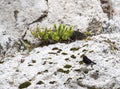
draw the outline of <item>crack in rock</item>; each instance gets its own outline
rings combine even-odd
[[[48,16],[48,11],[44,11],[40,17],[32,22],[27,25],[30,25],[34,23],[40,22],[45,18]]]

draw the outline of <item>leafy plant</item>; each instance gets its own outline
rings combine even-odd
[[[87,31],[83,33],[87,36],[91,36],[93,34],[89,31]]]
[[[72,37],[73,31],[74,31],[72,26],[68,26],[63,24],[58,25],[58,26],[55,24],[54,23],[53,29],[47,28],[47,27],[43,29],[41,29],[38,25],[35,30],[36,31],[30,30],[33,37],[38,39],[42,41],[42,42],[46,42],[44,43],[48,42],[50,43],[51,42],[59,42],[66,41],[70,40],[71,35]]]
[[[58,36],[60,41],[63,40],[70,40],[71,35],[72,37],[73,31],[73,27],[72,26],[68,26],[63,24],[61,24],[57,27],[55,23],[54,25],[54,29],[57,34],[57,36]]]

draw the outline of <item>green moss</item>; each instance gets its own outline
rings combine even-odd
[[[71,68],[72,66],[68,64],[67,64],[63,67],[66,68]]]
[[[48,72],[47,68],[46,70],[42,71],[44,72]]]
[[[38,72],[37,74],[40,75],[38,74],[42,74],[42,72]]]
[[[82,71],[80,69],[75,69],[74,71],[78,72]]]
[[[60,67],[57,71],[59,72],[68,74],[69,72],[69,70],[64,70],[61,68]]]
[[[32,64],[28,64],[28,66],[34,66]]]
[[[84,73],[87,74],[88,74],[89,70],[84,70]]]
[[[60,49],[56,52],[59,53],[63,50],[61,49]]]
[[[69,50],[71,51],[76,51],[80,49],[78,48],[74,47]]]
[[[48,43],[52,42],[55,43],[53,42],[57,43],[55,42],[69,41],[71,36],[72,36],[72,35],[74,31],[72,26],[68,26],[63,24],[58,25],[58,27],[55,23],[52,29],[51,28],[47,28],[47,27],[42,29],[38,26],[35,27],[37,28],[33,31],[34,30],[30,30],[32,35],[34,38],[39,38],[37,39],[43,40],[41,41],[45,43],[50,42]]]
[[[75,55],[71,55],[71,58],[76,59],[76,56]]]
[[[40,81],[36,83],[39,85],[44,84],[44,82],[40,80]]]
[[[58,47],[54,47],[54,48],[51,49],[53,50],[59,50],[59,48]]]
[[[36,63],[36,60],[32,60],[32,63]]]
[[[83,61],[79,61],[80,66],[82,63],[83,65]]]
[[[80,57],[82,58],[85,54],[82,54]]]
[[[85,52],[89,50],[83,49],[82,52]]]
[[[21,89],[26,88],[32,84],[28,81],[25,82],[21,84],[20,84],[18,88]]]
[[[91,50],[91,51],[88,52],[90,53],[95,52],[93,51],[95,50]]]
[[[51,81],[48,83],[53,84],[57,83],[55,82],[57,81]]]
[[[69,58],[65,58],[66,61],[69,61]]]
[[[93,34],[89,31],[87,31],[83,33],[87,36],[91,36]]]
[[[63,52],[62,53],[63,55],[67,55],[67,53]]]

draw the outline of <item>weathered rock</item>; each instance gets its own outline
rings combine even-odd
[[[8,1],[2,0],[0,3],[0,12],[3,14],[0,14],[0,24],[1,24],[6,27],[7,31],[14,36],[20,36],[21,32],[23,32],[30,24],[30,27],[34,27],[37,23],[38,24],[42,27],[49,26],[49,25],[51,26],[54,22],[59,23],[63,23],[72,25],[76,28],[78,29],[78,28],[82,31],[83,31],[87,28],[90,21],[94,18],[99,18],[100,22],[104,21],[105,16],[103,12],[102,11],[100,4],[97,0],[88,1],[86,0],[79,1],[73,0],[63,0],[65,1],[59,0],[52,0],[48,1],[42,0],[34,0],[36,1],[30,0],[29,1],[23,0],[6,0]]]

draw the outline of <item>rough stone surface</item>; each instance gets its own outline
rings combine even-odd
[[[76,28],[78,28],[82,31],[83,31],[87,28],[89,23],[93,18],[97,18],[100,22],[104,21],[105,16],[101,9],[100,2],[96,0],[90,0],[92,1],[84,0],[77,1],[75,0],[63,0],[65,1],[59,0],[38,0],[17,0],[1,0],[0,3],[0,13],[1,11],[0,18],[0,24],[6,27],[8,33],[13,35],[16,36],[20,36],[21,32],[23,32],[23,30],[27,29],[28,25],[31,27],[36,26],[34,25],[38,24],[42,27],[45,27],[53,24],[54,22],[59,23],[63,23],[72,25]],[[41,20],[40,21],[40,17],[44,14],[45,11],[47,15]],[[16,33],[18,34],[20,35],[16,35]]]
[[[26,87],[26,89],[49,89],[65,89],[120,89],[120,55],[119,57],[120,51],[120,34],[119,36],[120,28],[120,0],[0,0],[0,89],[17,89],[20,87]],[[23,42],[22,44],[20,40],[25,32],[27,32],[24,38],[33,43],[33,39],[30,35],[29,28],[33,29],[38,25],[43,28],[44,27],[52,27],[54,22],[58,24],[62,23],[73,26],[75,30],[79,29],[81,31],[89,31],[93,32],[97,36],[93,36],[85,40],[80,41],[76,41],[68,44],[60,43],[55,44],[47,46],[35,48],[29,53],[26,49],[24,52]],[[83,63],[81,57],[83,54],[87,55],[90,59],[97,64],[93,66],[88,66]],[[78,50],[70,50],[75,48]]]
[[[119,56],[120,50],[120,35],[118,34],[105,34],[103,35],[95,36],[90,39],[81,41],[77,41],[69,44],[60,43],[52,45],[41,47],[39,47],[35,49],[28,54],[19,54],[19,53],[14,57],[5,58],[3,63],[0,64],[0,88],[3,89],[18,89],[18,87],[27,81],[31,83],[26,89],[48,89],[49,86],[49,89],[84,89],[119,89],[120,87],[120,67],[120,61],[119,63],[120,54]],[[82,61],[82,57],[80,57],[84,54],[97,64],[92,66],[85,65],[85,64],[80,61]],[[70,50],[75,48],[79,50]],[[68,67],[65,66],[70,66]]]

